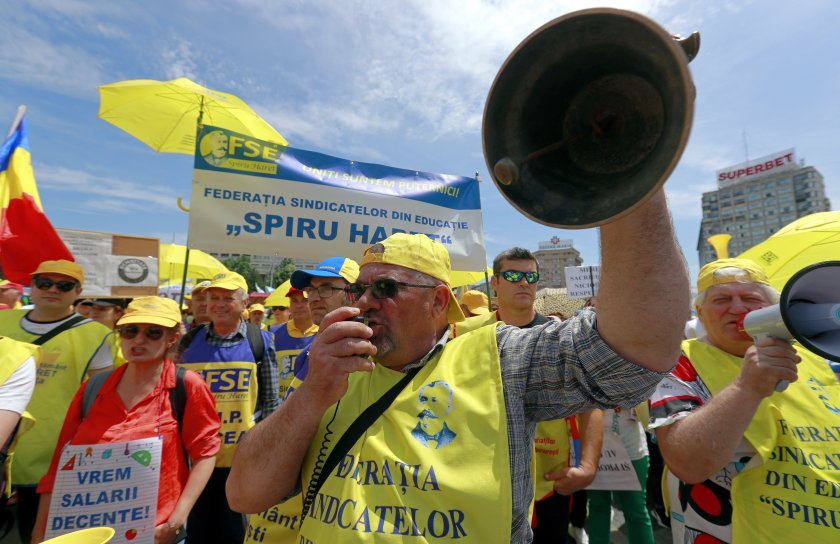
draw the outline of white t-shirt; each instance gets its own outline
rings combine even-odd
[[[21,328],[28,333],[41,336],[51,331],[65,322],[70,319],[74,318],[78,315],[74,313],[67,317],[56,321],[43,323],[31,321],[28,316],[24,316],[20,323]],[[91,360],[88,370],[97,370],[110,368],[114,364],[109,342],[102,342]],[[88,318],[76,325],[76,326],[93,321]]]
[[[34,357],[30,356],[0,387],[0,410],[5,410],[21,414],[27,406],[32,395],[34,389],[36,377],[36,365]]]

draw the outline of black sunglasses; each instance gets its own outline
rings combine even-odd
[[[135,338],[140,333],[141,329],[137,326],[132,325],[129,325],[118,328],[118,333],[122,339],[123,338],[130,340]],[[153,341],[159,340],[164,336],[165,330],[159,327],[149,327],[142,331],[146,338]]]
[[[387,278],[375,280],[370,284],[358,282],[348,285],[347,290],[353,298],[357,300],[370,288],[373,295],[376,299],[386,299],[395,297],[400,287],[436,288],[434,285],[417,284],[402,282]]]
[[[517,283],[521,281],[524,276],[528,284],[535,284],[539,279],[539,272],[533,271],[525,272],[513,270],[509,270],[501,272],[501,276],[508,282]]]
[[[74,289],[78,284],[78,282],[66,280],[61,280],[55,281],[51,279],[42,277],[35,277],[33,283],[40,290],[49,290],[53,285],[57,286],[58,290],[62,292],[68,292]]]

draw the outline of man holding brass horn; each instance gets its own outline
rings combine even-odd
[[[632,407],[647,397],[677,359],[684,321],[688,318],[688,280],[684,262],[676,241],[660,182],[629,209],[612,215],[601,228],[602,266],[598,314],[587,310],[563,323],[555,321],[528,330],[510,326],[483,327],[447,342],[451,325],[464,317],[450,287],[450,261],[445,246],[422,235],[396,234],[368,248],[362,257],[359,278],[347,288],[356,304],[328,313],[311,347],[308,377],[274,414],[249,431],[240,443],[227,484],[228,503],[239,512],[258,512],[297,492],[304,493],[304,517],[299,542],[428,542],[446,538],[474,542],[531,541],[528,512],[533,493],[530,464],[536,423],[597,408]],[[592,15],[624,20],[652,29],[654,42],[688,62],[669,34],[640,16],[612,10],[590,10],[557,19],[527,39],[527,43]],[[518,164],[518,178],[509,180],[515,189],[527,184],[553,154],[568,155],[562,146],[526,162],[514,145],[498,154],[485,142],[488,162],[495,165],[503,156]],[[657,299],[657,316],[638,312]],[[547,203],[556,199],[543,193],[537,199]],[[666,175],[677,161],[665,161]],[[561,174],[553,174],[555,183],[563,183]],[[661,170],[651,173],[657,182]]]

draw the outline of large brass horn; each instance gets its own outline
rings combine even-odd
[[[633,12],[600,8],[574,12],[551,21],[531,34],[510,54],[497,75],[487,99],[483,121],[483,143],[486,163],[500,191],[517,210],[539,223],[565,228],[584,228],[604,224],[633,210],[662,185],[675,167],[688,139],[692,121],[695,90],[687,64],[699,48],[699,33],[681,42],[648,18]]]

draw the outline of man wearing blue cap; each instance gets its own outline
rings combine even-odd
[[[345,289],[351,283],[355,281],[359,273],[359,265],[352,259],[337,256],[322,260],[314,270],[297,270],[290,276],[290,282],[293,288],[302,290],[307,295],[313,322],[318,326],[326,314],[340,307],[352,304]],[[295,377],[289,390],[284,397],[289,395],[306,375],[308,368],[308,345],[307,349],[303,349],[296,362]]]

